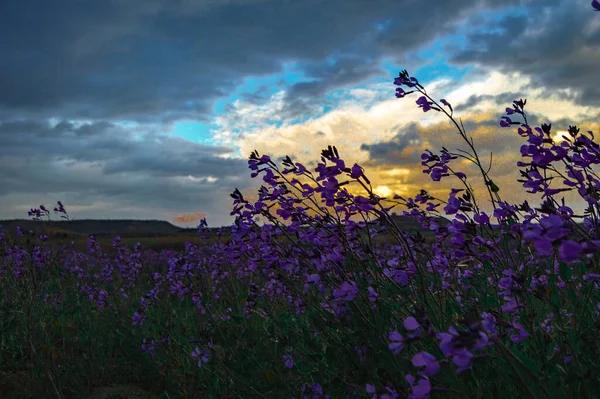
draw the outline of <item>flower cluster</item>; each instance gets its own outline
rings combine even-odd
[[[409,198],[376,196],[364,167],[344,160],[335,145],[324,149],[314,171],[286,155],[280,166],[268,155],[251,152],[248,163],[252,178],[263,179],[256,197],[245,196],[237,189],[231,194],[235,223],[201,246],[187,242],[183,251],[146,252],[139,243],[129,250],[117,235],[112,241],[112,255],[107,255],[94,235],[87,238],[87,253],[70,250],[55,258],[47,248],[48,234],[41,234],[35,243],[18,227],[16,241],[0,230],[0,281],[12,305],[36,302],[13,295],[17,288],[57,311],[88,302],[93,315],[120,316],[132,334],[140,334],[141,348],[154,359],[185,354],[202,383],[216,397],[227,391],[241,397],[298,394],[303,398],[358,397],[389,399],[404,397],[423,399],[440,392],[451,397],[551,397],[550,390],[564,392],[563,397],[588,397],[598,385],[600,291],[600,177],[596,172],[600,159],[600,147],[591,131],[583,133],[573,125],[563,137],[553,135],[550,124],[532,128],[527,122],[526,100],[515,100],[498,122],[501,128],[519,126],[515,133],[523,139],[518,165],[523,192],[537,197],[539,204],[507,202],[491,176],[489,163],[478,154],[475,141],[456,124],[465,148],[428,150],[421,155],[423,170],[435,184],[442,180],[457,183],[443,200],[424,190]],[[416,105],[425,112],[444,112],[454,123],[452,106],[447,100],[434,101],[418,80],[403,70],[395,80],[397,98],[404,99],[417,92]],[[468,161],[483,178],[485,199],[481,199],[464,172],[455,170],[456,161]],[[36,221],[51,213],[42,205],[28,212]],[[203,218],[196,232],[203,238],[213,233]],[[414,222],[418,229],[401,228],[397,220]],[[565,192],[584,205],[566,203]],[[68,217],[62,202],[53,210]],[[177,370],[184,369],[179,359],[172,358]],[[389,214],[393,208],[400,209],[399,219]],[[19,239],[30,244],[27,250],[18,246]]]

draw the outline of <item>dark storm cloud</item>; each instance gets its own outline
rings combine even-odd
[[[72,193],[61,199],[66,202],[87,203],[98,201],[109,203],[118,201],[119,206],[129,205],[149,209],[174,209],[186,211],[212,210],[221,215],[226,214],[230,202],[228,195],[236,187],[244,189],[256,184],[250,179],[246,160],[220,157],[232,153],[231,148],[199,145],[180,138],[159,135],[150,128],[124,128],[108,122],[90,123],[79,126],[65,121],[52,125],[30,121],[0,123],[0,197],[11,198],[25,195],[29,198],[37,198],[36,194],[47,193]],[[6,217],[12,206],[5,204],[0,217]],[[26,203],[30,208],[40,204]],[[134,137],[141,133],[141,140]],[[218,179],[214,184],[209,178]]]
[[[413,146],[418,147],[421,141],[421,136],[417,128],[417,123],[413,123],[408,126],[399,130],[395,136],[391,140],[374,144],[362,144],[360,148],[361,150],[369,152],[369,159],[381,164],[399,164],[407,162],[406,158],[402,156],[402,152],[408,147]]]
[[[320,99],[331,90],[341,87],[357,84],[364,80],[374,76],[383,75],[384,71],[377,66],[377,61],[364,60],[360,57],[355,56],[353,57],[342,57],[330,65],[324,65],[320,62],[305,66],[304,72],[314,80],[307,82],[302,82],[292,85],[286,93],[284,100],[285,106],[282,112],[285,117],[290,119],[307,114],[315,108],[315,99]]]
[[[371,1],[352,0],[326,1],[313,0],[293,1],[125,1],[81,2],[77,1],[47,2],[30,0],[0,3],[0,47],[3,54],[0,63],[0,118],[15,115],[22,117],[59,115],[64,118],[132,119],[142,122],[190,117],[200,118],[209,115],[214,100],[231,93],[247,74],[260,76],[281,71],[282,62],[292,60],[304,66],[314,79],[314,83],[292,87],[292,104],[310,96],[322,96],[326,90],[354,83],[379,72],[374,64],[379,57],[398,54],[416,48],[440,34],[452,31],[451,22],[472,7],[474,0],[441,1],[425,13],[421,4],[412,3],[403,6],[401,2],[389,0]],[[337,51],[340,57],[331,68],[324,60]],[[376,24],[391,20],[384,29],[377,29]]]
[[[240,100],[251,104],[258,105],[265,103],[271,96],[274,89],[281,90],[284,86],[285,82],[282,81],[273,86],[265,85],[261,85],[257,87],[254,91],[249,93],[247,92],[241,93],[239,97]]]
[[[589,2],[559,1],[555,0],[531,5],[526,16],[517,15],[504,18],[498,25],[502,32],[486,33],[477,32],[467,35],[467,48],[458,52],[450,59],[450,63],[463,64],[475,63],[509,73],[518,72],[532,77],[529,88],[544,88],[547,95],[571,88],[578,92],[572,99],[576,104],[586,106],[600,106],[600,75],[597,68],[600,63],[600,30],[598,26],[598,14],[593,12]],[[473,18],[472,23],[478,22]]]

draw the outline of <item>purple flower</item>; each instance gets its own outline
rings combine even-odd
[[[527,337],[528,339],[529,335],[522,325],[516,322],[512,322],[512,328],[509,330],[511,331],[510,340],[515,343],[518,343],[524,341]]]
[[[385,388],[388,393],[385,393],[380,396],[380,399],[396,399],[399,397],[397,391],[391,388],[386,386]]]
[[[393,331],[388,333],[388,339],[393,342],[388,345],[388,348],[392,351],[394,355],[398,355],[401,352],[405,345],[405,341],[402,335],[397,331]]]
[[[448,333],[438,333],[437,338],[441,340],[439,347],[443,354],[448,358],[452,357],[453,363],[458,367],[457,371],[460,373],[470,368],[473,357],[472,350],[479,350],[485,348],[489,343],[487,335],[481,331],[470,329],[466,332],[458,332],[455,328],[451,326]]]
[[[452,111],[452,107],[445,99],[441,99],[440,102],[446,106],[450,108],[451,112]]]
[[[507,116],[503,116],[501,119],[500,124],[501,127],[507,127],[511,125],[512,124],[512,120],[508,117]]]
[[[473,357],[474,357],[472,353],[464,348],[460,348],[453,357],[453,363],[458,367],[456,372],[460,373],[466,370],[470,367]]]
[[[447,165],[446,167],[445,165],[441,167],[436,167],[432,168],[430,172],[430,176],[433,181],[440,181],[442,177],[448,176],[447,170],[448,171]]]
[[[490,221],[489,216],[484,212],[483,212],[476,214],[474,217],[475,222],[479,223],[481,225],[485,225],[489,223]]]
[[[405,84],[405,80],[406,79],[402,78],[402,73],[399,75],[401,76],[394,79],[394,85],[398,85],[400,86],[404,84]]]
[[[370,285],[368,288],[368,293],[369,291],[368,297],[369,301],[373,302],[377,301],[377,299],[379,295]]]
[[[419,107],[423,109],[424,112],[430,111],[431,107],[425,96],[421,96],[416,102],[419,106]]]
[[[352,168],[351,171],[351,178],[357,179],[363,175],[363,171],[361,167],[357,164],[355,163]]]
[[[488,313],[484,312],[482,314],[482,324],[486,331],[487,331],[493,334],[498,334],[498,332],[496,328],[496,318],[492,315]]]
[[[559,248],[559,255],[562,260],[568,263],[572,263],[578,261],[583,250],[582,245],[575,241],[571,240],[567,240],[562,242],[561,246]]]
[[[513,297],[506,296],[505,295],[504,300],[509,302],[501,306],[502,311],[505,313],[513,313],[517,310],[518,306],[517,302],[516,301]]]
[[[372,395],[374,396],[370,399],[376,399],[376,389],[374,385],[369,383],[367,383],[365,389],[368,394]]]
[[[333,291],[333,294],[335,297],[343,299],[347,301],[352,301],[358,292],[355,282],[350,282],[344,281],[341,285],[339,289]]]
[[[447,215],[449,215],[456,214],[458,211],[461,205],[461,201],[457,198],[456,197],[454,193],[452,193],[449,197],[447,205],[443,208]]]
[[[425,367],[425,373],[428,375],[434,375],[440,372],[440,368],[439,364],[434,356],[427,352],[422,351],[418,353],[413,356],[412,360],[412,364],[416,367]]]
[[[600,274],[596,273],[588,273],[584,275],[583,278],[584,281],[595,280],[600,280]]]
[[[328,395],[324,395],[322,386],[321,385],[317,383],[312,383],[314,384],[310,385],[309,389],[311,389],[313,394],[311,395],[303,395],[302,398],[305,399],[320,399],[318,398],[325,397],[323,398],[328,399],[331,397]],[[302,390],[303,394],[307,389],[307,385],[309,384],[305,384],[302,386]]]
[[[404,327],[408,330],[414,330],[419,328],[420,326],[419,322],[413,317],[411,316],[409,317],[407,317],[404,321]]]
[[[143,325],[144,317],[145,316],[141,315],[137,312],[135,312],[132,319],[132,324],[133,326],[138,325]]]
[[[312,389],[317,393],[321,394],[321,395],[323,394],[323,390],[321,385],[317,383],[313,383],[312,385]]]
[[[210,352],[209,350],[205,350],[201,351],[197,346],[191,354],[192,358],[197,359],[198,359],[197,363],[197,367],[200,368],[204,362],[205,365],[209,361],[210,357]]]
[[[293,368],[294,364],[292,356],[288,355],[283,355],[282,358],[285,362],[285,367],[289,369]]]
[[[420,379],[415,385],[415,378],[411,375],[407,375],[405,378],[410,385],[412,389],[412,393],[409,397],[409,399],[423,399],[428,397],[431,391],[431,384],[428,379]]]
[[[146,339],[144,338],[141,346],[141,350],[144,352],[149,352],[153,358],[156,356],[156,344],[154,340],[152,340],[148,343]]]
[[[354,199],[356,206],[360,211],[367,212],[371,211],[374,207],[371,201],[371,200],[361,196],[355,196]]]

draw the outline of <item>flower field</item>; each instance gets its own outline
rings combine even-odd
[[[518,134],[522,139],[520,169],[523,192],[536,196],[536,200],[515,204],[504,201],[502,188],[494,183],[490,160],[477,152],[477,143],[454,118],[453,106],[444,99],[435,102],[418,80],[403,70],[394,81],[398,102],[416,94],[416,105],[426,112],[443,112],[455,124],[461,148],[425,151],[421,157],[423,169],[433,181],[448,180],[455,186],[446,198],[437,198],[423,190],[413,197],[382,198],[374,193],[366,172],[360,165],[346,163],[334,145],[323,150],[317,167],[311,171],[288,155],[278,164],[268,156],[253,151],[248,160],[252,178],[263,179],[256,202],[246,199],[238,189],[232,193],[235,220],[229,240],[213,237],[207,245],[186,244],[184,251],[146,251],[139,244],[130,249],[115,236],[110,255],[90,236],[86,252],[78,252],[66,245],[50,251],[47,236],[28,236],[26,231],[0,231],[0,397],[59,398],[99,397],[98,388],[134,384],[140,397],[176,398],[594,398],[600,390],[600,264],[600,147],[593,133],[571,126],[559,140],[548,123],[536,128],[527,124],[526,100],[515,100],[498,122],[503,134]],[[436,239],[398,229],[390,217],[392,210],[414,219]],[[373,238],[384,232],[392,237],[394,244],[377,244]],[[50,216],[50,211],[43,206],[29,212],[36,219]],[[198,236],[209,237],[207,220],[200,221]],[[68,219],[67,210],[60,201],[53,211]],[[466,163],[479,174],[476,178],[463,172]],[[128,396],[107,388],[112,398]],[[480,181],[483,190],[475,191],[472,181]]]

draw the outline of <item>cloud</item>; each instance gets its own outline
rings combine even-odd
[[[425,113],[414,103],[419,96],[411,95],[402,99],[394,98],[394,86],[390,83],[367,85],[363,90],[372,94],[361,98],[348,95],[355,89],[340,92],[342,97],[351,98],[335,110],[302,123],[285,124],[277,128],[266,124],[261,128],[259,123],[237,143],[244,153],[256,148],[276,158],[296,154],[296,160],[314,168],[322,150],[329,145],[336,145],[347,165],[356,162],[363,166],[374,188],[382,195],[415,195],[422,187],[443,199],[451,188],[461,184],[457,181],[433,182],[422,171],[419,155],[427,149],[437,151],[444,146],[451,150],[466,149],[466,145],[459,136],[456,126],[442,113],[432,111]],[[522,98],[527,99],[526,111],[528,122],[532,127],[551,122],[554,131],[565,130],[570,125],[576,125],[585,130],[597,130],[600,126],[590,115],[595,115],[597,108],[576,105],[569,99],[556,94],[547,97],[543,88],[524,93],[529,81],[521,75],[492,72],[485,75],[470,76],[460,85],[449,85],[446,78],[423,83],[428,93],[435,98],[446,98],[459,112],[454,113],[455,120],[474,141],[480,156],[485,163],[493,153],[492,179],[501,187],[503,198],[517,203],[526,198],[532,199],[515,179],[520,178],[516,165],[523,140],[516,132],[517,128],[502,128],[498,123],[506,107],[511,107],[513,101]],[[465,172],[480,194],[483,188],[476,167],[459,160],[455,164],[457,170]],[[272,101],[261,106],[263,110],[276,109],[280,104],[276,95]],[[238,113],[252,113],[253,106],[238,104]],[[235,118],[227,120],[223,128],[228,129],[235,127]],[[387,100],[371,104],[371,98],[385,96]],[[523,121],[513,116],[514,121]]]
[[[416,123],[413,123],[403,129],[399,129],[398,133],[391,140],[373,144],[362,144],[360,149],[364,151],[368,151],[371,159],[375,159],[381,163],[388,163],[392,164],[402,162],[405,149],[412,147],[418,148],[422,142],[422,138]],[[412,159],[413,163],[416,160]]]
[[[576,105],[592,106],[600,106],[600,78],[597,68],[600,58],[600,22],[587,2],[574,2],[566,0],[555,1],[532,2],[524,15],[510,15],[495,23],[473,16],[465,26],[477,24],[486,25],[490,22],[501,30],[492,32],[476,30],[466,35],[467,42],[464,49],[457,51],[449,60],[450,64],[464,65],[473,64],[503,72],[518,72],[531,78],[531,83],[524,89],[544,88],[544,95],[567,91]]]
[[[157,134],[152,128],[125,128],[107,122],[78,124],[62,121],[53,126],[32,121],[15,121],[0,124],[0,197],[5,204],[1,205],[0,218],[12,215],[25,217],[28,209],[43,203],[47,205],[50,199],[63,200],[68,209],[70,203],[66,198],[77,204],[90,204],[85,213],[89,217],[108,207],[112,216],[127,208],[137,209],[136,213],[169,215],[176,209],[185,212],[204,212],[217,217],[218,223],[226,223],[229,206],[228,195],[237,187],[245,189],[255,183],[248,179],[247,163],[244,159],[220,157],[233,152],[231,148],[196,144],[180,138]]]
[[[413,192],[422,186],[442,191],[448,187],[433,184],[420,172],[419,155],[426,148],[456,145],[455,127],[439,114],[421,112],[411,99],[395,100],[391,78],[381,69],[384,61],[412,71],[429,63],[419,51],[436,40],[463,32],[466,45],[439,51],[457,65],[478,65],[461,85],[447,78],[426,84],[429,91],[448,98],[486,155],[493,151],[498,173],[510,194],[514,191],[508,180],[520,139],[500,129],[497,122],[505,107],[518,98],[527,98],[531,124],[543,121],[559,124],[587,122],[586,130],[593,130],[592,118],[598,118],[598,73],[600,26],[587,4],[575,5],[569,1],[523,1],[459,0],[432,2],[425,13],[420,2],[389,0],[317,0],[295,1],[263,0],[110,0],[99,2],[66,1],[53,3],[31,0],[0,3],[0,217],[23,217],[30,207],[59,200],[87,217],[168,217],[183,222],[200,214],[207,215],[210,224],[229,224],[230,192],[236,187],[250,194],[261,182],[249,179],[246,157],[254,149],[277,156],[290,155],[312,167],[326,145],[337,145],[347,160],[367,166],[380,192]],[[212,137],[217,146],[202,145],[165,134],[178,119],[211,122],[217,127]],[[280,74],[289,63],[295,65],[300,80],[283,80],[236,97],[218,116],[213,112],[216,101],[232,96],[248,77],[260,78]],[[517,4],[521,11],[500,19],[494,15]]]
[[[199,220],[207,217],[207,214],[203,212],[197,212],[195,213],[178,215],[176,214],[173,215],[173,222],[178,223],[191,223],[198,224]]]
[[[321,99],[330,91],[336,89],[354,85],[372,77],[382,76],[385,72],[377,66],[377,60],[365,60],[358,56],[345,56],[338,58],[329,65],[323,65],[321,62],[304,65],[304,73],[310,76],[313,80],[306,82],[297,83],[291,86],[286,92],[283,100],[285,104],[281,112],[283,117],[290,120],[307,115],[310,115],[320,111],[320,106],[316,106],[315,99]]]
[[[228,95],[248,76],[261,76],[281,72],[283,63],[293,60],[313,76],[313,82],[291,86],[285,109],[288,113],[299,112],[309,106],[306,99],[313,95],[312,102],[318,103],[325,91],[359,82],[378,73],[377,60],[416,49],[439,35],[453,31],[452,21],[474,12],[480,1],[460,0],[438,4],[426,13],[415,3],[380,0],[374,3],[355,0],[319,1],[206,1],[116,0],[91,3],[68,1],[55,4],[32,0],[1,6],[0,43],[4,56],[0,66],[0,119],[60,116],[65,119],[116,119],[143,122],[209,118],[215,101]],[[388,22],[385,29],[378,28],[384,20]]]

